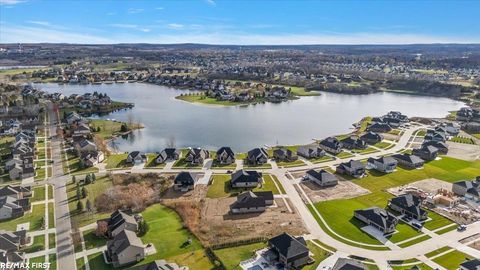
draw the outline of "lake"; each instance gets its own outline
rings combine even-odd
[[[135,122],[140,122],[146,127],[135,132],[126,139],[118,138],[115,143],[120,151],[130,151],[137,150],[149,152],[155,152],[174,142],[177,147],[205,147],[213,150],[223,146],[230,146],[235,151],[243,152],[255,147],[267,145],[283,145],[306,144],[315,139],[350,132],[353,123],[357,122],[366,116],[380,116],[392,110],[400,111],[408,116],[433,117],[444,117],[451,111],[460,109],[465,103],[445,98],[418,96],[385,92],[365,95],[349,95],[321,92],[320,96],[301,97],[300,99],[277,104],[269,103],[238,107],[225,107],[198,105],[177,100],[173,97],[189,91],[149,84],[139,83],[89,85],[62,85],[48,83],[34,85],[38,88],[50,92],[61,92],[67,95],[75,93],[80,94],[97,91],[108,94],[113,100],[136,103],[132,110],[122,110],[99,118],[127,121],[133,118]]]

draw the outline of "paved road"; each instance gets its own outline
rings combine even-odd
[[[58,269],[71,269],[76,270],[76,264],[72,237],[71,222],[69,213],[67,192],[66,187],[66,183],[69,178],[64,176],[62,164],[61,149],[61,138],[57,138],[57,128],[55,123],[59,122],[58,115],[53,109],[54,107],[53,103],[48,103],[48,111],[50,115],[50,136],[52,136],[51,144],[53,165],[52,166],[52,178],[50,178],[48,182],[54,185],[55,190],[54,194],[55,208],[55,217],[57,257]]]

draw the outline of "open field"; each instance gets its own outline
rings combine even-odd
[[[446,268],[447,269],[457,269],[461,263],[468,259],[472,259],[472,257],[466,254],[456,250],[447,253],[439,257],[433,259],[434,262]]]
[[[253,257],[255,253],[255,251],[266,247],[266,243],[260,242],[261,243],[256,243],[238,246],[236,247],[227,248],[214,250],[215,255],[217,256],[224,265],[226,269],[237,270],[243,269],[239,265],[240,262],[244,261]]]

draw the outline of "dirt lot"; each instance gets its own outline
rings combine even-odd
[[[212,199],[206,199],[201,211],[200,230],[199,228],[200,236],[205,242],[212,243],[221,243],[257,237],[268,237],[276,235],[283,232],[288,232],[294,235],[298,235],[306,233],[303,222],[298,214],[289,212],[282,199],[275,199],[275,205],[269,208],[263,213],[241,214],[233,215],[229,213],[229,206],[236,200],[235,196],[230,198]]]
[[[407,187],[413,187],[421,190],[428,193],[436,194],[437,190],[443,188],[447,190],[451,191],[452,187],[452,184],[447,182],[432,178],[428,179],[426,179],[408,184],[408,185],[391,188],[387,190],[390,193],[396,196],[400,195],[405,193]]]
[[[344,180],[340,180],[336,186],[332,187],[323,188],[312,182],[308,181],[302,181],[301,186],[308,196],[312,202],[317,203],[315,202],[324,201],[338,199],[344,199],[351,198],[370,193],[368,190],[361,187],[355,184],[350,181]]]
[[[459,159],[470,161],[472,161],[480,158],[480,146],[478,145],[466,144],[451,142],[447,142],[449,149],[447,156],[448,156]]]

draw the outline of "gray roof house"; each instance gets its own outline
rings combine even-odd
[[[381,208],[377,207],[372,207],[368,208],[354,211],[354,217],[360,220],[365,223],[374,227],[381,231],[385,234],[389,234],[393,233],[398,222],[398,219],[393,215]]]
[[[377,132],[382,133],[388,132],[392,130],[392,128],[389,124],[385,123],[383,123],[377,122],[372,124],[367,127],[367,131]]]
[[[422,168],[424,164],[424,161],[419,157],[415,155],[405,154],[396,154],[391,156],[397,160],[399,166],[409,169],[413,169]]]
[[[372,145],[382,141],[383,139],[383,138],[380,134],[370,131],[360,136],[360,140],[361,140],[368,144],[372,144]]]
[[[311,169],[306,172],[306,179],[307,179],[317,184],[322,187],[325,187],[334,186],[338,184],[338,178],[334,175],[322,169],[318,171]]]
[[[336,172],[340,174],[344,174],[357,178],[359,178],[365,175],[365,166],[362,162],[354,160],[350,160],[349,162],[345,162],[340,164],[336,167]]]
[[[326,152],[316,144],[310,144],[312,145],[307,145],[298,147],[297,150],[297,155],[308,159],[313,158],[317,158],[322,157],[326,155]]]
[[[166,148],[162,150],[155,159],[155,163],[157,164],[161,164],[164,163],[169,160],[177,160],[180,158],[181,152],[181,151],[175,148]]]
[[[0,220],[5,220],[20,217],[24,215],[25,211],[30,210],[31,206],[29,198],[32,194],[31,193],[31,189],[19,186],[12,186],[8,185],[0,189]]]
[[[216,153],[216,161],[220,164],[231,164],[235,162],[235,154],[231,148],[229,147],[221,147]]]
[[[209,151],[201,148],[189,148],[189,149],[185,157],[186,161],[190,162],[192,164],[198,164],[202,165],[205,159],[207,159],[211,156],[210,155]]]
[[[432,146],[438,149],[438,153],[443,154],[447,154],[448,152],[448,146],[445,142],[439,141],[424,141],[421,147]]]
[[[350,136],[346,138],[345,138],[340,141],[345,149],[363,149],[367,148],[366,142],[360,139],[359,137],[355,136]]]
[[[391,199],[388,204],[389,208],[393,210],[401,213],[407,216],[412,217],[418,220],[423,220],[427,219],[427,212],[421,208],[421,199],[417,196],[410,194],[404,194],[406,195],[401,195]]]
[[[0,230],[0,263],[26,263],[26,260],[24,256],[24,252],[21,252],[20,249],[22,247],[29,241],[29,237],[27,237],[25,230],[14,232],[7,231],[3,230]],[[17,270],[18,268],[12,267],[14,268],[7,268],[10,269]]]
[[[262,184],[263,182],[262,173],[255,171],[252,170],[248,171],[241,169],[231,174],[231,178],[230,183],[233,188],[250,187],[256,187]]]
[[[327,152],[331,153],[336,154],[340,153],[342,150],[342,144],[337,138],[333,137],[329,137],[319,142],[319,147],[326,151]]]
[[[189,191],[194,189],[196,182],[196,176],[191,172],[179,172],[181,173],[177,174],[174,180],[174,190],[185,192]]]
[[[282,161],[289,162],[297,160],[298,158],[297,154],[289,149],[285,148],[279,148],[273,150],[273,158],[277,161]]]
[[[91,152],[96,151],[98,150],[96,144],[86,139],[83,139],[81,140],[75,144],[75,148],[78,153],[85,152]]]
[[[138,164],[147,162],[147,156],[145,153],[138,151],[134,151],[129,153],[126,159],[126,163],[134,164]]]
[[[367,163],[367,168],[370,169],[374,169],[381,172],[385,173],[389,173],[393,172],[396,168],[397,164],[398,163],[396,159],[392,157],[381,157],[376,159],[374,158],[368,158]]]
[[[107,241],[107,248],[106,253],[107,257],[114,267],[119,267],[138,262],[145,258],[145,253],[144,246],[140,238],[136,234],[135,232],[128,230],[123,230],[115,236],[112,240]]]
[[[264,148],[255,148],[247,152],[247,162],[250,164],[254,165],[258,165],[267,163],[269,157],[268,154],[267,150]]]
[[[267,256],[271,262],[278,262],[282,264],[286,269],[299,269],[305,265],[313,262],[313,260],[310,256],[310,253],[305,240],[303,237],[294,237],[286,233],[284,233],[279,235],[268,240],[268,245],[270,248]]]
[[[231,213],[235,214],[256,213],[265,211],[267,206],[273,204],[274,200],[273,194],[271,191],[257,192],[248,191],[243,193],[242,193],[237,196],[237,200],[230,206]]]
[[[349,258],[339,258],[334,265],[332,269],[333,270],[368,270],[368,268],[366,265],[359,261]]]
[[[124,230],[128,230],[132,231],[137,232],[138,228],[138,223],[134,216],[130,213],[127,213],[130,211],[124,211],[118,210],[114,212],[113,212],[110,217],[107,221],[108,227],[108,234],[110,237],[114,237],[122,231]]]
[[[436,147],[429,145],[428,146],[424,146],[420,148],[417,148],[412,150],[412,154],[417,156],[426,161],[429,161],[434,160],[437,158],[438,154],[438,150]]]
[[[471,260],[467,260],[460,264],[460,270],[479,270],[480,268],[480,259],[469,259]]]
[[[470,199],[474,201],[480,201],[480,180],[477,179],[472,181],[464,180],[453,183],[452,188],[452,192],[458,196],[462,196],[467,199]]]

